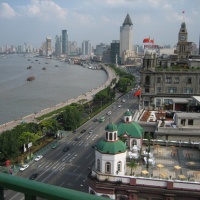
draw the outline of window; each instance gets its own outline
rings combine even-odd
[[[108,140],[108,132],[106,132],[106,140]]]
[[[181,119],[181,125],[185,126],[185,122],[186,120],[185,119]]]
[[[149,101],[144,101],[144,106],[149,106]]]
[[[105,166],[106,168],[105,173],[111,173],[111,166],[110,162],[106,162]]]
[[[121,172],[122,166],[122,162],[120,160],[117,164],[117,171],[120,172]]]
[[[188,119],[188,125],[193,125],[193,120],[192,119]]]
[[[157,83],[161,83],[161,77],[157,77]]]
[[[169,76],[167,76],[166,79],[166,83],[171,84],[172,82],[172,78]]]
[[[188,77],[187,80],[187,84],[191,84],[192,82],[192,78]]]
[[[156,99],[156,107],[162,106],[161,105],[161,99]]]
[[[109,133],[109,140],[112,140],[112,133]]]
[[[161,87],[157,87],[157,93],[161,93]]]
[[[118,139],[117,138],[117,134],[118,133],[114,132],[114,140]]]
[[[170,99],[164,99],[164,104],[166,105],[173,104],[172,100]]]
[[[183,93],[188,94],[194,93],[193,92],[193,88],[183,88]]]
[[[150,85],[150,76],[147,75],[145,78],[145,85]]]
[[[100,160],[98,158],[97,163],[97,170],[100,171]]]
[[[179,84],[179,77],[175,77],[174,83],[177,84]]]
[[[145,86],[145,92],[148,93],[149,93],[149,88],[146,88]]]
[[[177,92],[177,88],[175,87],[169,87],[168,89],[168,93],[176,93]]]

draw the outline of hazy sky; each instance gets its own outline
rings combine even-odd
[[[144,38],[149,37],[149,36],[154,39],[156,44],[161,45],[167,44],[176,45],[178,38],[178,34],[183,18],[182,11],[185,11],[184,17],[187,27],[189,37],[188,40],[197,44],[199,40],[200,26],[200,0],[0,0],[0,46],[15,44],[14,45],[25,43],[31,44],[36,47],[40,47],[42,42],[45,41],[46,37],[51,37],[54,42],[55,35],[61,35],[61,30],[68,29],[69,41],[77,41],[80,47],[83,40],[90,40],[93,45],[99,44],[101,42],[109,44],[114,40],[119,40],[120,34],[120,27],[124,21],[125,18],[128,12],[133,22],[133,44],[142,44]]]

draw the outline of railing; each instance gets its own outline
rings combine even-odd
[[[26,200],[36,200],[36,197],[39,197],[50,200],[102,200],[106,200],[106,198],[85,193],[78,191],[73,190],[60,187],[42,183],[23,178],[5,174],[1,173],[0,174],[0,200],[4,200],[4,188],[5,188],[16,191],[22,193],[24,193],[25,199]]]

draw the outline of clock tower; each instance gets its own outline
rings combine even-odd
[[[178,61],[187,61],[187,60],[191,54],[192,53],[191,50],[191,44],[193,43],[189,42],[188,41],[188,34],[186,26],[186,23],[184,22],[182,22],[180,30],[178,34],[178,40],[177,47],[175,51],[175,52],[178,56]]]

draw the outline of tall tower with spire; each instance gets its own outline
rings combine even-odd
[[[123,57],[123,53],[126,51],[132,51],[133,49],[132,50],[133,40],[133,24],[129,15],[130,14],[127,14],[125,19],[122,25],[121,27],[120,25],[120,57]]]

